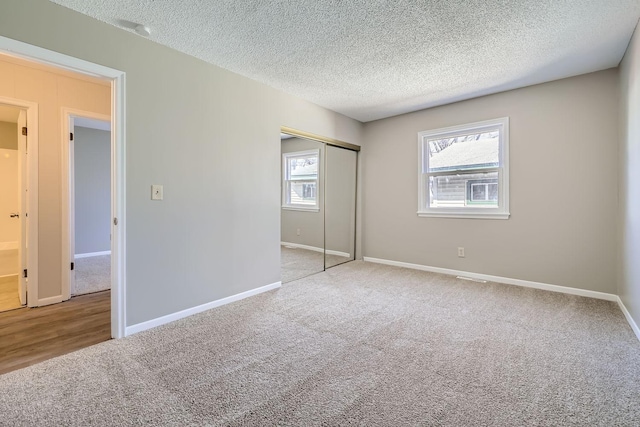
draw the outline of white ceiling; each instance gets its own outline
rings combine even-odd
[[[640,15],[640,0],[357,0],[216,0],[162,0],[50,0],[106,22],[133,31],[136,22],[151,27],[150,39],[361,121],[368,121],[487,94],[614,67],[620,62]]]

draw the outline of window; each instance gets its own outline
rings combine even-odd
[[[509,118],[492,120],[419,133],[419,150],[420,154],[419,177],[419,204],[418,215],[423,216],[507,219],[509,215],[508,193],[508,148]]]
[[[283,153],[283,208],[299,210],[305,210],[318,211],[318,179],[319,157],[319,150],[310,150],[310,151]]]

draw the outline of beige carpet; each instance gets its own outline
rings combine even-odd
[[[287,283],[323,271],[325,261],[323,253],[300,248],[294,248],[285,246],[281,246],[281,271],[282,283]],[[344,257],[333,255],[326,255],[327,268],[346,262],[348,259]]]
[[[72,295],[79,295],[107,290],[111,288],[110,272],[111,264],[111,258],[109,254],[99,256],[75,259],[75,287],[71,292]]]
[[[640,345],[615,303],[499,284],[462,281],[446,276],[355,261],[333,268],[272,291],[120,340],[114,340],[0,376],[0,424],[14,426],[53,425],[85,425],[338,426],[527,426],[640,426]]]

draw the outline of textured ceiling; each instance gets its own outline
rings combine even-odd
[[[640,0],[351,0],[137,0],[51,0],[56,3],[131,31],[137,22],[151,27],[150,39],[361,121],[368,121],[487,94],[613,67],[619,64],[640,15]]]

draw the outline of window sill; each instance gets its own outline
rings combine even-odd
[[[437,212],[430,212],[418,211],[417,213],[419,217],[444,218],[453,218],[476,219],[500,219],[504,220],[509,219],[511,213],[497,212],[489,212],[485,213],[481,212],[453,212],[449,211]]]
[[[321,210],[317,207],[305,207],[299,206],[301,207],[293,206],[282,206],[281,208],[284,210],[298,211],[313,212],[318,212]]]

